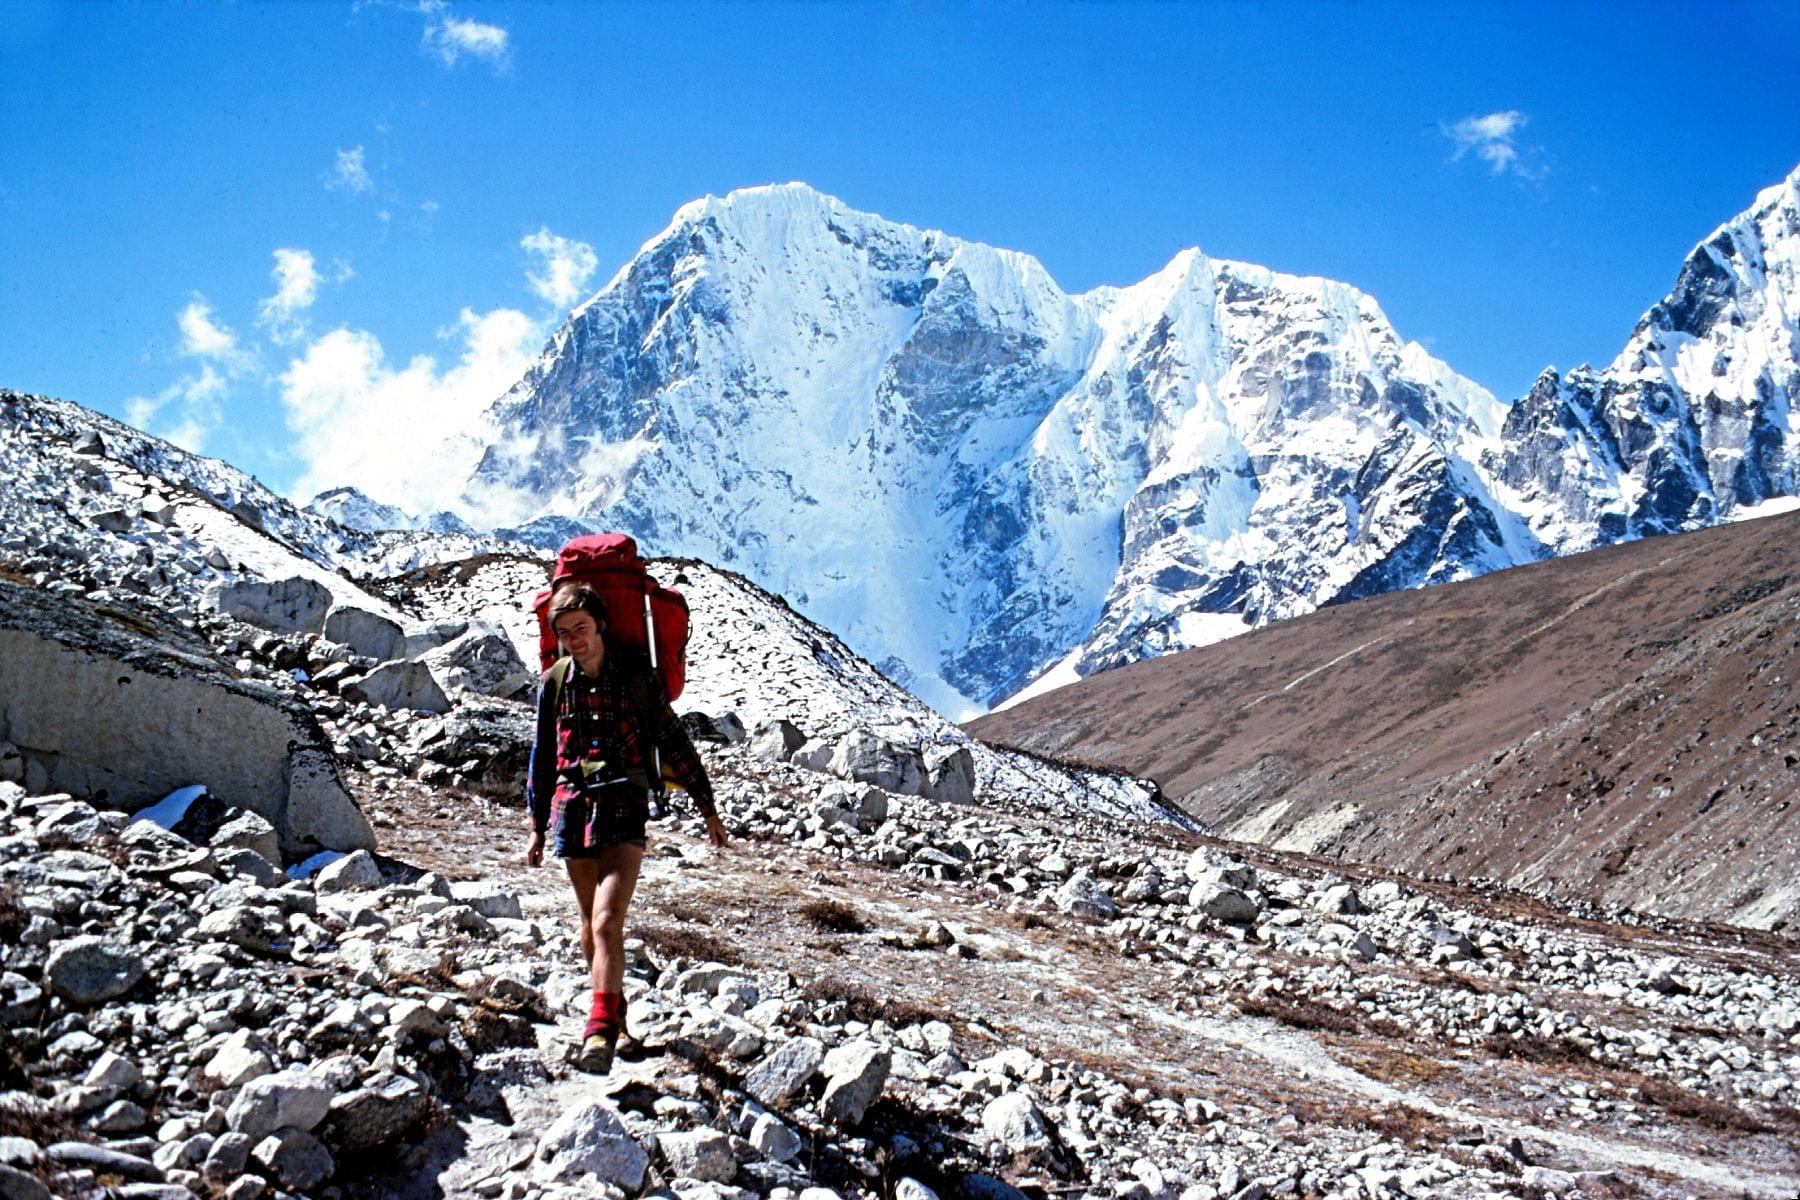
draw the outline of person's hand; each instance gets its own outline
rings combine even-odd
[[[726,828],[719,816],[715,813],[704,814],[704,820],[707,834],[712,845],[718,848],[722,848],[728,845],[730,839]]]
[[[529,841],[525,856],[526,865],[533,868],[540,867],[544,862],[545,834],[541,831],[533,831]]]

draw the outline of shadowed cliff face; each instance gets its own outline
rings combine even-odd
[[[1599,550],[1432,589],[1379,596],[1281,623],[1232,641],[1109,672],[971,723],[973,733],[1035,750],[1098,760],[1153,777],[1199,820],[1228,835],[1383,866],[1550,886],[1557,893],[1677,914],[1772,927],[1800,915],[1800,827],[1787,811],[1800,780],[1800,533],[1800,516],[1785,515]]]

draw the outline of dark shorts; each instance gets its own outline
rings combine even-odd
[[[648,794],[642,789],[625,784],[600,790],[595,796],[559,796],[559,802],[553,808],[551,823],[554,836],[554,853],[560,859],[597,858],[614,846],[627,843],[642,848],[647,846]]]

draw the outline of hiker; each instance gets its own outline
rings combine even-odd
[[[555,587],[549,601],[549,624],[566,656],[545,672],[539,691],[539,719],[526,782],[532,828],[525,860],[533,868],[543,863],[547,834],[554,832],[554,854],[565,861],[579,911],[581,947],[592,973],[592,1004],[575,1063],[582,1070],[607,1073],[625,1025],[623,927],[644,856],[650,796],[660,789],[659,767],[695,799],[714,847],[729,843],[703,764],[647,661],[606,643],[607,612],[599,596],[585,584],[567,581]]]

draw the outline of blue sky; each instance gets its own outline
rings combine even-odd
[[[12,1],[0,12],[0,384],[61,396],[140,423],[309,496],[351,455],[394,442],[377,412],[466,412],[507,387],[569,306],[599,286],[688,199],[758,183],[803,180],[866,211],[1035,254],[1068,291],[1140,280],[1182,248],[1350,282],[1374,295],[1403,334],[1509,400],[1545,366],[1611,359],[1641,312],[1668,289],[1688,248],[1800,163],[1800,4],[1068,4],[217,4],[65,5]]]

